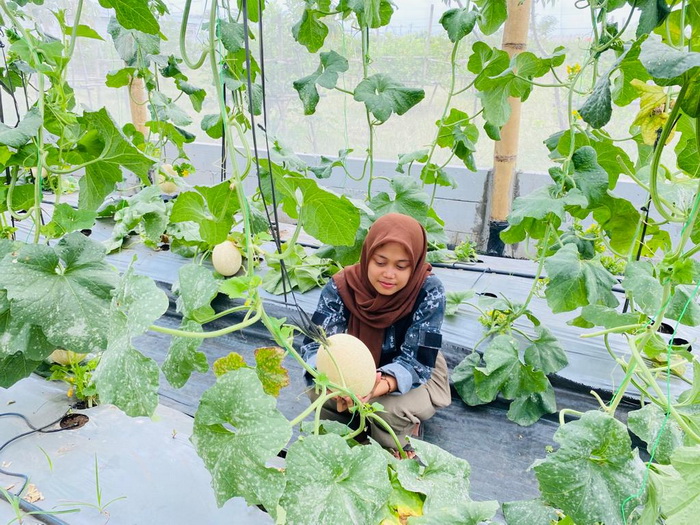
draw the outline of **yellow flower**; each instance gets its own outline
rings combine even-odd
[[[67,392],[67,397],[72,397],[73,393],[73,388],[71,387]]]
[[[576,119],[581,120],[582,120],[582,118],[578,110],[572,110],[572,114]]]
[[[181,175],[183,176],[181,177],[185,177],[189,176],[190,172],[187,170],[182,170]]]
[[[581,65],[577,63],[571,66],[567,64],[566,68],[567,74],[570,76],[578,74],[581,70]]]

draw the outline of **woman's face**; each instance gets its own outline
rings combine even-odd
[[[377,292],[382,295],[390,296],[400,291],[406,286],[411,275],[411,261],[409,255],[401,244],[393,242],[389,242],[379,247],[375,250],[370,258],[368,266],[368,279]]]

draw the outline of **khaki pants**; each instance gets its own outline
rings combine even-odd
[[[439,352],[429,382],[402,395],[392,394],[381,396],[370,401],[382,404],[385,411],[378,414],[394,431],[403,445],[407,436],[411,436],[418,423],[430,419],[435,413],[436,409],[447,406],[451,403],[451,396],[446,362],[442,354]],[[358,422],[359,417],[347,412],[337,413],[335,400],[330,400],[324,404],[321,413],[321,418],[336,421],[352,426]],[[370,420],[369,429],[371,437],[381,445],[387,448],[396,448],[396,444],[390,434],[380,426]],[[318,396],[312,389],[306,393],[313,402]]]

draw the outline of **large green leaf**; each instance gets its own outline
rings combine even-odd
[[[667,525],[685,525],[695,522],[700,512],[700,478],[697,474],[700,470],[700,446],[696,445],[691,447],[683,447],[676,449],[671,458],[672,469],[662,469],[666,476],[661,477],[661,483],[663,488],[661,496],[661,506]]]
[[[645,82],[650,79],[648,72],[642,64],[639,59],[641,48],[642,40],[639,39],[634,41],[617,61],[617,75],[614,80],[614,86],[612,94],[614,103],[620,106],[627,105],[639,97],[639,91],[631,84],[632,80],[638,80]]]
[[[683,445],[683,431],[674,419],[666,415],[662,409],[651,403],[640,409],[628,413],[628,426],[630,430],[646,443],[649,454],[654,450],[654,461],[663,464],[668,464],[671,460],[671,456],[675,449]]]
[[[424,518],[410,518],[408,523],[459,523],[465,525],[475,525],[493,517],[498,507],[497,502],[473,502],[468,495],[470,467],[466,460],[453,456],[435,445],[416,439],[411,439],[411,443],[423,463],[424,467],[414,461],[395,461],[394,465],[401,485],[407,490],[424,494],[426,498],[423,508]],[[442,514],[446,519],[438,519]],[[431,520],[432,515],[435,519]]]
[[[534,424],[544,415],[556,412],[557,408],[555,394],[554,390],[548,380],[547,387],[543,392],[537,392],[516,397],[510,405],[507,415],[508,419],[522,426],[528,426]]]
[[[479,137],[479,133],[477,128],[470,120],[469,116],[465,113],[452,107],[448,116],[443,120],[436,121],[438,129],[437,146],[451,148],[457,157],[464,161],[465,165],[472,171],[476,171],[476,167],[473,154],[476,150],[476,144]]]
[[[176,201],[172,211],[170,220],[175,223],[180,222],[193,221],[198,223],[202,240],[213,246],[226,240],[233,223],[233,214],[239,209],[237,194],[229,181],[225,181],[213,187],[195,186],[195,191],[182,192]]]
[[[5,288],[11,303],[12,316],[20,323],[29,323],[40,327],[50,342],[56,346],[82,353],[97,351],[105,348],[109,306],[113,289],[117,282],[118,274],[106,263],[104,248],[79,233],[72,233],[61,240],[55,248],[44,245],[24,245],[17,254],[4,258],[0,264],[0,287]]]
[[[700,154],[693,121],[694,120],[683,114],[677,124],[677,131],[681,133],[680,138],[674,149],[676,156],[677,166],[688,175],[695,178],[700,178]]]
[[[387,472],[387,459],[379,446],[365,446],[350,448],[344,439],[334,433],[318,436],[310,436],[298,440],[289,448],[286,459],[286,472],[287,484],[280,504],[286,511],[288,523],[332,523],[337,525],[363,523],[375,523],[374,519],[392,490]]]
[[[502,506],[507,525],[522,525],[545,524],[558,521],[558,516],[554,509],[546,505],[541,500],[537,499],[535,500],[505,502]]]
[[[545,291],[548,304],[554,313],[566,312],[590,304],[602,304],[606,306],[615,307],[619,302],[611,290],[617,283],[616,279],[605,269],[597,258],[588,260],[581,260],[576,247],[570,243],[559,250],[545,261],[545,268],[550,280]]]
[[[178,281],[173,286],[173,293],[177,295],[176,306],[178,311],[183,317],[197,321],[204,321],[215,313],[210,303],[218,293],[220,281],[215,278],[210,270],[198,264],[193,264],[182,265],[178,272]]]
[[[131,144],[123,133],[116,125],[106,109],[102,108],[96,112],[85,112],[79,119],[81,125],[86,131],[79,144],[85,146],[83,160],[90,163],[85,170],[85,175],[79,181],[80,189],[79,204],[81,209],[96,210],[102,203],[104,199],[114,188],[117,182],[122,180],[122,174],[121,167],[131,171],[138,176],[145,185],[151,184],[148,178],[150,166],[155,162]],[[100,151],[93,156],[95,150]]]
[[[291,438],[292,430],[287,419],[277,410],[275,399],[265,394],[254,370],[243,368],[219,376],[216,383],[202,395],[195,417],[192,443],[212,476],[212,484],[219,507],[232,497],[244,497],[249,505],[262,504],[273,516],[285,486],[285,477],[279,470],[266,466],[266,462],[277,455]]]
[[[477,367],[474,371],[474,377],[477,395],[482,401],[487,402],[494,400],[499,392],[507,399],[513,399],[517,397],[545,391],[548,384],[548,380],[543,372],[521,362],[519,356],[519,346],[516,340],[509,336],[503,335],[495,338],[489,345],[484,353],[485,367]]]
[[[317,84],[330,90],[336,86],[338,78],[338,73],[347,71],[349,67],[347,59],[340,55],[334,51],[320,53],[320,64],[318,69],[312,74],[293,82],[293,87],[298,93],[304,107],[304,114],[307,115],[313,114],[319,101],[319,94],[316,86]]]
[[[39,129],[43,123],[42,118],[36,105],[28,111],[16,127],[10,127],[0,122],[0,143],[15,148],[19,148],[28,142],[37,135]]]
[[[565,367],[568,363],[565,351],[551,331],[540,324],[540,326],[535,327],[537,337],[532,340],[532,344],[526,348],[524,355],[524,363],[542,371],[546,374],[550,374],[558,371]]]
[[[558,229],[565,217],[565,207],[571,205],[586,206],[588,199],[578,190],[572,190],[562,197],[556,197],[552,195],[557,189],[555,185],[541,187],[523,197],[517,197],[513,203],[512,210],[508,217],[509,227],[501,233],[501,239],[507,243],[514,243],[522,241],[528,236],[537,239],[543,238],[548,223]]]
[[[128,197],[122,201],[126,204],[114,213],[114,224],[110,238],[103,242],[109,252],[119,249],[127,236],[132,232],[138,232],[145,245],[156,249],[161,242],[162,235],[164,234],[169,222],[168,218],[169,206],[162,199],[160,187],[156,184],[146,187],[135,195]]]
[[[394,200],[385,192],[380,192],[372,198],[369,204],[370,208],[379,216],[393,212],[400,213],[411,216],[421,222],[425,222],[428,215],[429,203],[430,197],[423,190],[419,182],[412,178],[407,176],[394,176],[390,184],[395,193]]]
[[[232,53],[236,53],[245,47],[245,26],[241,23],[220,19],[217,21],[219,34],[222,43],[226,50]]]
[[[587,305],[582,308],[580,317],[570,321],[572,325],[586,328],[590,328],[594,326],[600,326],[607,329],[634,324],[638,324],[643,322],[644,318],[643,314],[630,312],[626,313],[618,313],[617,309],[599,305]]]
[[[601,522],[607,525],[621,525],[623,521],[621,509],[624,502],[627,516],[638,502],[634,495],[642,485],[644,466],[636,451],[632,451],[630,438],[625,425],[600,411],[588,411],[579,420],[568,423],[558,429],[554,435],[554,440],[560,444],[560,448],[533,467],[544,502],[560,509],[577,523],[590,524]]]
[[[329,31],[328,26],[320,20],[325,14],[317,10],[309,9],[305,9],[300,20],[292,27],[292,34],[295,40],[306,47],[310,53],[316,53],[323,45],[326,37]]]
[[[303,204],[301,208],[300,217],[304,230],[309,234],[324,243],[347,246],[354,244],[356,232],[360,225],[360,213],[358,208],[344,195],[339,196],[328,190],[321,188],[315,181],[308,179],[302,179],[294,181],[303,194]]]
[[[168,382],[175,388],[180,388],[185,385],[194,371],[202,373],[206,373],[208,369],[208,361],[206,355],[198,350],[204,339],[198,338],[173,336],[169,349],[168,354],[162,366],[162,370]],[[179,329],[192,332],[202,332],[201,324],[189,319],[184,319]]]
[[[700,67],[700,53],[696,52],[687,52],[677,50],[654,39],[647,39],[641,46],[640,60],[651,76],[665,81],[669,81],[675,84],[681,84],[685,73],[694,69]]]
[[[75,209],[67,203],[61,203],[55,206],[50,222],[42,227],[42,234],[49,238],[59,238],[73,231],[91,228],[94,224],[97,213],[93,211]]]
[[[624,172],[625,168],[633,172],[634,165],[630,159],[628,154],[621,148],[615,145],[613,141],[606,137],[604,138],[599,137],[599,140],[592,140],[589,145],[595,150],[598,164],[608,173],[608,187],[613,190],[616,185],[619,175]]]
[[[635,7],[641,11],[636,32],[637,37],[650,33],[658,26],[662,24],[671,11],[665,0],[627,0],[629,4]]]
[[[158,34],[150,34],[133,29],[127,29],[120,25],[115,18],[111,18],[108,24],[108,31],[113,40],[117,53],[127,66],[133,67],[139,69],[148,68],[151,63],[151,57],[158,55],[160,51],[160,38]],[[123,75],[120,76],[123,82]]]
[[[622,284],[627,296],[635,301],[636,307],[649,316],[654,317],[658,315],[661,307],[661,300],[663,293],[663,287],[654,273],[654,267],[652,263],[647,261],[633,261],[628,263],[625,272],[625,277]]]
[[[134,274],[132,265],[123,276],[115,292],[110,306],[108,338],[108,345],[93,376],[101,402],[114,404],[130,416],[151,416],[158,404],[159,368],[154,360],[141,354],[131,343],[131,339],[144,333],[155,320],[165,313],[169,304],[166,294],[148,277]]]
[[[454,43],[459,41],[470,33],[473,29],[479,16],[478,10],[470,10],[467,8],[457,8],[445,11],[441,17],[439,22],[447,32],[450,40]]]
[[[485,404],[486,402],[480,399],[476,392],[476,386],[474,376],[474,370],[481,365],[481,356],[476,352],[472,352],[463,359],[454,369],[452,373],[452,379],[455,389],[464,402],[471,406]]]
[[[146,33],[156,35],[160,32],[160,27],[157,20],[149,8],[149,3],[142,0],[98,0],[101,6],[107,8],[114,8],[115,12],[116,18],[120,25],[126,29],[134,29]]]
[[[696,326],[700,325],[700,307],[697,302],[697,294],[694,286],[684,286],[680,285],[676,286],[666,311],[666,317],[670,319],[677,320],[688,326]]]
[[[361,81],[354,91],[354,100],[364,103],[366,107],[380,123],[384,122],[394,113],[402,115],[422,100],[426,94],[423,89],[406,87],[384,74],[375,74]]]
[[[507,19],[507,4],[506,0],[475,0],[475,4],[479,6],[480,10],[479,23],[479,27],[484,34],[489,35],[495,33]]]

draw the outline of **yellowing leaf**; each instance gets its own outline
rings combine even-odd
[[[289,385],[290,381],[288,372],[281,364],[285,356],[285,351],[278,347],[266,347],[255,350],[256,368],[257,375],[263,386],[263,390],[269,395],[278,396],[281,389]]]
[[[247,367],[247,364],[243,356],[235,352],[233,352],[226,356],[218,359],[213,364],[213,371],[218,378],[228,372],[242,368]]]
[[[632,125],[639,125],[645,145],[654,145],[660,132],[668,119],[668,114],[665,110],[667,96],[662,87],[647,84],[636,79],[631,81],[631,85],[640,93],[640,109]],[[671,132],[666,142],[668,144],[672,139],[674,132]]]

